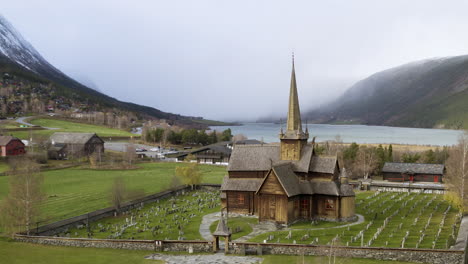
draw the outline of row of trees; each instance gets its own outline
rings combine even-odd
[[[183,144],[188,145],[206,145],[216,143],[220,141],[230,141],[233,137],[231,129],[227,129],[222,132],[218,132],[215,130],[208,133],[204,130],[190,129],[182,129],[178,131],[174,129],[168,128],[156,128],[152,129],[147,129],[142,132],[142,137],[146,142],[157,143],[164,145],[168,143],[175,145]]]
[[[438,148],[434,150],[431,149],[423,152],[395,151],[394,152],[392,144],[384,148],[381,144],[377,147],[357,144],[358,143],[353,143],[347,146],[341,142],[339,137],[333,141],[327,142],[323,144],[316,145],[315,151],[319,154],[337,155],[340,163],[344,167],[345,167],[349,175],[354,178],[367,178],[371,175],[378,175],[386,162],[424,163],[437,164],[443,164],[449,156],[449,147]]]

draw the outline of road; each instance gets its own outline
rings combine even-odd
[[[16,119],[16,122],[24,125],[31,126],[36,126],[36,125],[26,122],[25,119],[30,118],[34,118],[32,117],[20,117]],[[56,130],[60,128],[54,128],[46,127],[42,127],[45,129],[52,130]]]

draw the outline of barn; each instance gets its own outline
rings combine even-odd
[[[0,136],[0,156],[3,157],[10,156],[21,155],[26,153],[25,146],[25,144],[19,139],[15,137],[11,136]]]
[[[411,163],[394,163],[388,162],[384,164],[382,169],[383,179],[388,181],[397,182],[434,182],[439,183],[443,181],[443,176],[445,169],[444,164],[433,164]]]
[[[49,155],[49,158],[57,158],[60,154],[62,158],[63,157],[75,158],[77,157],[88,156],[96,152],[100,154],[104,153],[104,142],[97,134],[93,133],[73,133],[57,132],[52,135],[49,139],[49,147],[48,151]]]

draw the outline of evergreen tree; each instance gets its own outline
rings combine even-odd
[[[209,135],[209,143],[212,144],[217,143],[218,141],[217,137],[216,130],[212,130],[214,131]]]
[[[354,161],[356,158],[357,154],[359,150],[359,145],[354,142],[351,145],[343,151],[343,158],[346,160]]]
[[[388,148],[387,161],[388,162],[393,162],[393,149],[391,143]]]
[[[232,132],[230,128],[227,129],[222,132],[221,141],[231,141],[232,137],[233,137]]]

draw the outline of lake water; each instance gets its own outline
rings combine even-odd
[[[333,140],[339,135],[342,141],[348,143],[354,142],[359,143],[382,143],[405,144],[428,145],[433,145],[440,146],[456,144],[459,136],[462,132],[457,130],[435,129],[408,128],[379,126],[353,125],[337,125],[315,124],[309,124],[310,141],[315,135],[317,143],[329,140]],[[279,142],[279,137],[280,125],[271,123],[245,123],[240,126],[214,126],[210,128],[220,131],[231,128],[233,135],[238,134],[242,134],[246,136],[250,139],[254,139],[263,140],[268,143],[275,142]],[[305,130],[305,123],[303,126]]]

